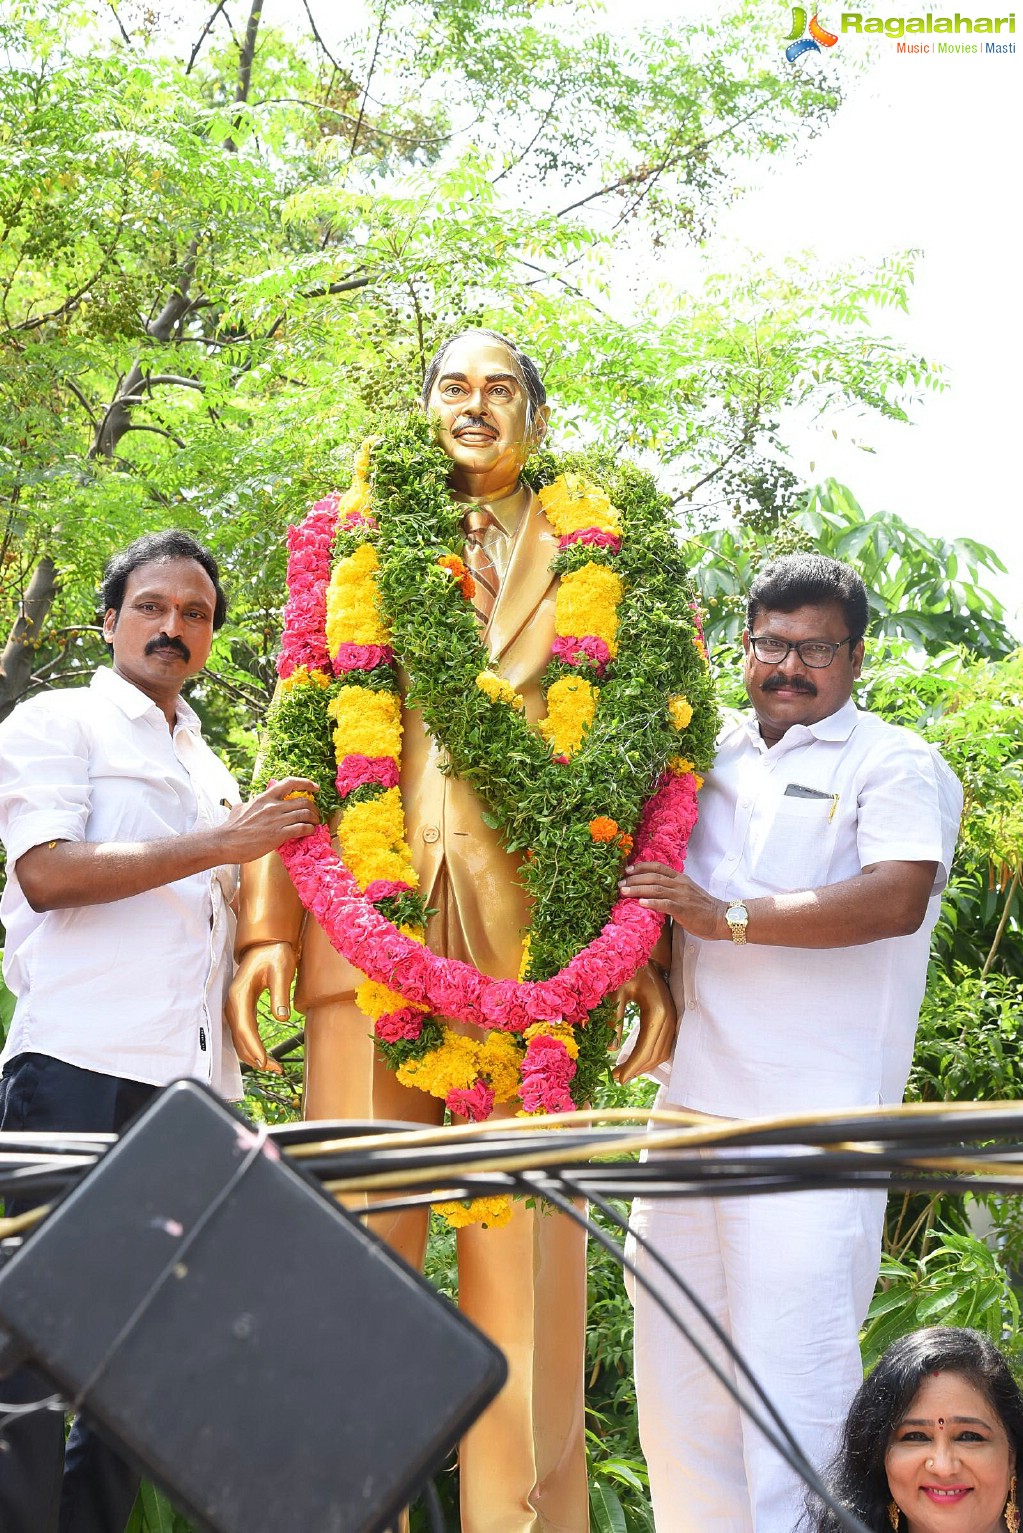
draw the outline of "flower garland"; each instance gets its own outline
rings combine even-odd
[[[320,781],[323,819],[337,807],[336,852],[326,828],[281,850],[299,895],[337,948],[368,977],[355,996],[398,1079],[442,1098],[451,1112],[478,1122],[499,1102],[518,1101],[527,1113],[561,1112],[589,1100],[606,1066],[616,990],[650,958],[662,918],[617,894],[624,857],[683,865],[699,782],[693,766],[709,761],[715,726],[706,656],[682,561],[653,482],[631,466],[600,460],[536,460],[529,477],[558,539],[554,645],[544,681],[547,715],[534,729],[513,686],[492,669],[470,604],[474,582],[461,557],[461,512],[446,492],[447,460],[416,421],[359,451],[351,489],[319,501],[300,528],[289,529],[289,590],[278,692],[268,722],[263,778],[299,772]],[[457,771],[483,795],[510,848],[526,852],[521,874],[534,906],[519,980],[495,980],[425,948],[426,913],[407,842],[398,784],[402,723],[396,664],[398,654],[410,679],[410,696]],[[438,1016],[481,1030],[469,1036],[437,1020]],[[564,806],[556,821],[545,808],[553,801]]]

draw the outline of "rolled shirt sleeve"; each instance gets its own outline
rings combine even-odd
[[[84,841],[92,802],[92,788],[89,777],[89,746],[78,720],[68,713],[58,724],[44,698],[27,700],[0,727],[0,838],[6,847],[9,868],[13,870],[19,858],[34,847],[52,840]]]
[[[937,866],[931,895],[941,894],[948,881],[962,809],[963,797],[961,784],[935,748],[904,730],[891,733],[887,755],[873,759],[860,785],[857,806],[856,838],[861,867],[895,861],[935,862]]]

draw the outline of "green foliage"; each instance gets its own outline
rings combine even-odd
[[[927,657],[944,656],[953,646],[963,646],[975,655],[1003,657],[1015,648],[1000,602],[982,583],[987,573],[1005,571],[996,553],[968,537],[949,541],[926,534],[888,511],[867,516],[850,490],[831,479],[802,493],[788,511],[759,522],[742,519],[734,526],[703,532],[694,541],[694,562],[708,614],[708,631],[717,641],[735,641],[744,626],[745,596],[760,565],[774,556],[809,549],[852,564],[865,581],[870,607],[870,632],[875,641],[903,639],[907,643],[895,651],[901,663],[913,664],[910,646],[917,652],[916,667],[923,677],[933,669]]]
[[[143,1482],[134,1508],[125,1529],[125,1533],[192,1533],[192,1526],[153,1485]]]
[[[148,11],[127,40],[116,33],[100,0],[12,0],[0,26],[7,63],[0,129],[0,618],[13,643],[0,661],[0,715],[29,690],[81,677],[100,659],[93,595],[105,555],[145,529],[182,524],[207,538],[225,567],[233,607],[198,695],[213,738],[245,773],[255,752],[251,721],[269,702],[284,570],[283,527],[338,478],[346,447],[371,416],[413,403],[426,358],[438,340],[469,320],[512,328],[545,367],[563,431],[621,448],[649,448],[670,465],[682,495],[746,464],[752,477],[784,402],[854,401],[897,414],[936,375],[870,331],[868,309],[904,301],[912,266],[890,261],[879,274],[829,272],[825,306],[800,270],[721,282],[700,293],[653,292],[626,321],[608,312],[606,262],[624,247],[698,236],[741,177],[743,158],[796,151],[838,106],[837,84],[781,64],[770,20],[743,3],[714,23],[673,22],[624,47],[583,0],[560,0],[539,10],[521,0],[412,1],[393,16],[383,8],[338,51],[299,27],[285,36],[260,23],[254,57],[216,13],[209,33],[189,38]],[[16,625],[24,596],[31,595],[29,628]]]
[[[974,1327],[985,1332],[998,1346],[1015,1348],[1019,1319],[1019,1304],[1001,1260],[982,1240],[946,1229],[934,1238],[926,1255],[903,1262],[886,1255],[882,1261],[879,1290],[871,1304],[861,1341],[865,1366],[868,1370],[892,1341],[918,1327],[937,1324]]]

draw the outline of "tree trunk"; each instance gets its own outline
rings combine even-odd
[[[57,593],[57,570],[52,560],[44,555],[36,567],[22,601],[20,610],[0,659],[0,720],[6,717],[25,692],[29,683],[42,629]]]

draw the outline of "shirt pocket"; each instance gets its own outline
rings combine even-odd
[[[752,871],[757,882],[779,892],[818,888],[827,882],[835,841],[835,800],[830,796],[819,798],[781,796],[754,859]]]

